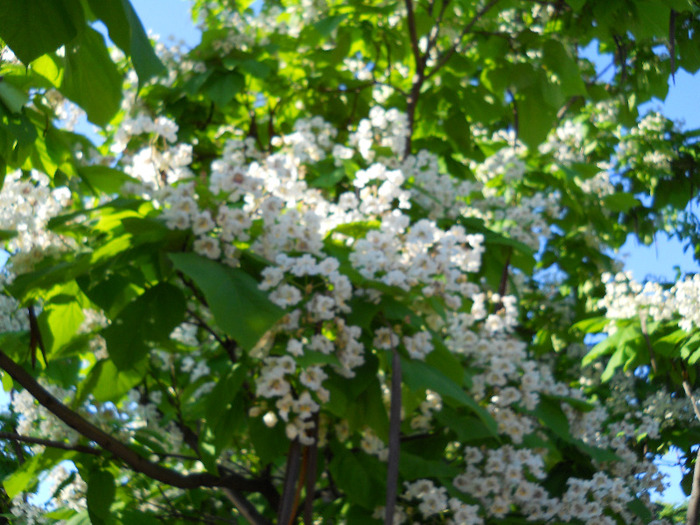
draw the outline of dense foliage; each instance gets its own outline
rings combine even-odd
[[[665,524],[683,518],[650,498],[664,483],[654,461],[675,446],[686,465],[687,523],[697,524],[700,482],[692,483],[695,448],[700,441],[695,364],[700,357],[699,278],[680,275],[678,283],[635,283],[614,254],[632,234],[646,244],[664,230],[692,247],[700,232],[690,208],[700,181],[696,136],[656,113],[639,114],[639,106],[655,97],[663,99],[677,67],[693,73],[700,68],[700,7],[692,0],[422,0],[237,2],[195,0],[192,13],[202,28],[202,42],[192,50],[151,44],[128,0],[2,0],[0,83],[0,232],[9,259],[3,269],[0,302],[0,369],[11,403],[2,417],[0,508],[6,522],[83,524],[240,523]],[[99,139],[71,131],[83,115],[99,128]],[[593,46],[604,69],[580,55]],[[92,25],[102,21],[114,48]]]

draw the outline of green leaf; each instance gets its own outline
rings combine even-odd
[[[289,441],[285,434],[284,425],[279,423],[270,429],[266,426],[261,417],[248,418],[249,436],[255,450],[260,459],[262,465],[270,464],[276,460],[285,456],[289,447]]]
[[[139,79],[139,87],[143,86],[146,81],[164,71],[165,67],[155,53],[142,24],[134,10],[129,0],[89,0],[90,9],[106,25],[110,38],[126,55],[130,56]]]
[[[456,152],[463,154],[466,154],[471,148],[471,142],[470,138],[471,134],[470,128],[466,118],[460,111],[454,111],[444,123],[444,130],[449,140]]]
[[[84,29],[85,21],[79,0],[0,0],[0,12],[3,16],[0,20],[0,37],[12,50],[23,63],[27,65],[40,56],[54,51],[62,45],[66,44],[72,40]]]
[[[448,478],[452,479],[461,472],[458,468],[443,461],[428,460],[420,456],[412,454],[402,451],[399,460],[399,470],[402,475],[407,481],[424,478]]]
[[[642,204],[635,196],[629,193],[615,193],[602,198],[603,205],[611,211],[616,212],[627,212],[631,209]]]
[[[347,18],[347,15],[333,15],[322,19],[314,24],[314,28],[324,37],[328,37],[332,34],[334,30],[338,28],[341,23]]]
[[[46,302],[38,320],[48,355],[56,353],[76,335],[84,319],[83,309],[75,295],[80,293],[77,286],[74,282],[66,285],[56,287],[52,292],[52,297]]]
[[[552,128],[556,120],[556,111],[550,105],[546,104],[542,94],[538,89],[529,88],[523,91],[525,95],[516,98],[516,104],[518,119],[518,137],[529,147],[534,148],[543,142]]]
[[[580,321],[574,324],[572,327],[573,330],[577,330],[581,332],[589,334],[591,333],[595,334],[604,331],[605,328],[611,321],[604,316],[599,316],[597,317],[591,318]]]
[[[78,167],[78,174],[88,185],[91,189],[108,194],[114,194],[118,193],[126,182],[136,182],[136,180],[120,170],[100,165],[92,165],[88,166],[82,166]]]
[[[141,382],[146,374],[147,370],[146,360],[143,360],[133,365],[129,369],[121,370],[109,359],[103,359],[95,364],[85,380],[84,384],[93,385],[91,391],[97,401],[102,402],[110,401],[115,402],[122,398],[126,393]]]
[[[0,230],[0,241],[5,241],[13,238],[17,236],[18,235],[17,231],[9,230]]]
[[[202,89],[205,94],[219,107],[223,107],[227,105],[232,101],[236,94],[240,93],[243,89],[245,85],[244,77],[236,71],[232,72],[225,71],[212,74],[205,83]]]
[[[447,406],[443,406],[442,410],[434,415],[439,422],[455,432],[459,440],[464,443],[485,439],[492,438],[493,434],[480,420],[474,417],[461,415],[454,408]]]
[[[195,284],[203,293],[218,325],[231,337],[246,350],[251,350],[262,336],[286,313],[269,300],[264,292],[259,289],[255,280],[243,271],[231,268],[201,256],[189,253],[178,253],[168,255],[176,269],[180,271],[193,280]]]
[[[19,89],[8,82],[0,78],[0,101],[13,113],[20,113],[23,106],[28,102],[29,98],[25,92]]]
[[[568,419],[562,409],[559,401],[551,399],[544,395],[540,397],[538,405],[532,413],[541,421],[545,428],[549,429],[559,437],[568,442],[574,441],[569,429]]]
[[[105,521],[111,517],[110,508],[115,499],[116,489],[114,476],[109,472],[105,470],[96,470],[91,472],[87,484],[86,498],[88,511],[92,518],[93,515]]]
[[[122,95],[122,78],[111,58],[102,36],[96,31],[90,28],[85,28],[81,34],[67,46],[65,54],[65,72],[59,89],[68,98],[85,110],[89,121],[100,126],[106,125],[119,109]]]
[[[429,389],[439,393],[442,396],[446,396],[471,409],[490,431],[493,436],[497,436],[497,423],[490,414],[473,399],[457,384],[441,372],[423,362],[401,358],[403,377],[405,382],[408,387],[414,390],[421,389]]]
[[[160,283],[147,291],[125,307],[111,325],[104,329],[102,333],[107,343],[107,347],[110,357],[119,370],[124,370],[134,367],[143,357],[148,350],[148,342],[159,342],[167,340],[174,328],[181,323],[184,318],[186,303],[183,293],[176,287],[167,283]]]
[[[626,360],[625,347],[618,347],[612,355],[604,371],[601,376],[601,381],[604,383],[610,380],[613,376],[617,368],[618,368],[624,364]]]
[[[65,525],[93,525],[90,519],[89,512],[85,511],[74,516],[70,519],[66,521]]]
[[[679,329],[665,336],[653,341],[653,347],[655,352],[666,357],[678,357],[680,354],[680,349],[679,344],[688,338],[688,333],[680,329]]]
[[[637,498],[632,499],[634,500],[629,501],[626,505],[629,511],[636,515],[645,523],[649,523],[654,520],[654,516],[643,502]]]
[[[543,57],[545,65],[552,71],[556,73],[563,90],[567,96],[582,95],[586,95],[586,89],[577,63],[561,42],[554,40],[548,40],[543,47]]]
[[[57,449],[46,449],[42,454],[31,457],[14,472],[3,480],[3,486],[8,497],[12,499],[22,492],[32,489],[38,482],[38,476],[41,472],[52,468],[63,460],[72,458],[76,453],[73,451],[68,451]]]
[[[329,469],[335,481],[340,489],[344,492],[350,502],[361,506],[365,508],[372,508],[374,499],[371,492],[372,485],[369,481],[373,475],[365,469],[365,468],[355,455],[344,449],[339,453],[335,454],[329,465]]]

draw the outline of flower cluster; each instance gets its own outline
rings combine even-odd
[[[689,332],[700,326],[700,313],[696,307],[700,299],[700,274],[689,276],[676,283],[670,288],[665,288],[656,282],[648,281],[643,285],[635,281],[629,272],[613,275],[605,273],[602,277],[606,287],[605,297],[599,302],[599,307],[606,309],[606,317],[612,321],[605,330],[609,333],[616,331],[615,320],[634,319],[643,316],[648,316],[654,320],[661,321],[677,318],[679,327],[684,331]]]

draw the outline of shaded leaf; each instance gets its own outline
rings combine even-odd
[[[168,255],[176,269],[191,278],[204,295],[218,325],[232,338],[246,350],[251,350],[262,336],[284,315],[284,311],[269,300],[264,292],[259,289],[255,280],[243,271],[231,268],[201,256],[189,253],[178,253]]]

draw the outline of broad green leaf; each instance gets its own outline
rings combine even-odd
[[[402,451],[399,460],[399,470],[404,479],[409,481],[424,478],[447,478],[452,479],[456,476],[461,473],[461,470],[455,466],[451,465],[445,461],[428,460],[420,456],[412,454]]]
[[[626,504],[628,510],[639,517],[644,523],[649,523],[653,521],[654,517],[647,506],[647,505],[637,498],[634,498]]]
[[[85,23],[84,15],[79,0],[0,0],[0,37],[12,50],[22,62],[26,65],[42,55],[52,52],[71,41],[84,29]]]
[[[251,350],[262,336],[284,315],[284,311],[269,300],[266,294],[259,289],[255,280],[243,271],[231,268],[196,254],[180,253],[173,253],[168,255],[176,268],[190,278],[203,293],[218,325],[231,337],[246,350]]]
[[[444,121],[444,130],[453,147],[458,153],[465,154],[471,149],[471,133],[470,128],[465,116],[460,111],[455,111]]]
[[[541,396],[538,405],[532,413],[543,423],[544,427],[550,430],[559,437],[568,442],[572,442],[573,438],[570,432],[568,420],[562,409],[559,401],[551,399],[546,396]]]
[[[610,380],[613,376],[617,368],[625,364],[626,356],[625,347],[618,347],[614,352],[611,357],[603,373],[600,378],[602,382],[606,382]]]
[[[108,194],[115,194],[119,192],[123,185],[127,182],[135,182],[135,179],[126,174],[120,170],[100,165],[92,165],[88,166],[82,166],[78,168],[78,174],[88,185],[91,189]]]
[[[204,84],[202,90],[214,103],[220,107],[224,107],[230,103],[238,93],[242,91],[245,85],[244,77],[236,71],[233,72],[221,71],[210,76]]]
[[[548,40],[543,47],[543,56],[545,65],[552,71],[556,73],[563,90],[567,96],[580,95],[584,95],[586,90],[579,67],[574,59],[561,42],[554,40]]]
[[[76,453],[73,451],[69,451],[58,449],[47,448],[42,454],[31,457],[14,472],[3,480],[3,486],[9,498],[13,498],[24,491],[31,490],[38,482],[38,475],[39,473],[52,468],[63,460],[72,458]]]
[[[133,367],[140,362],[148,350],[148,342],[158,342],[167,340],[173,329],[181,323],[184,318],[186,304],[184,294],[176,287],[167,283],[160,283],[144,293],[125,307],[111,325],[104,329],[102,333],[105,339],[110,357],[119,370],[125,370]]]
[[[93,525],[90,519],[90,517],[87,511],[84,511],[78,514],[66,521],[65,525]]]
[[[315,29],[324,37],[329,37],[333,32],[347,17],[347,15],[333,15],[322,19],[314,24]]]
[[[14,386],[14,383],[12,377],[7,373],[3,371],[2,374],[2,383],[3,389],[6,393],[11,391]]]
[[[97,401],[102,402],[112,401],[115,402],[122,398],[126,393],[141,382],[146,374],[147,370],[147,365],[145,359],[125,370],[118,369],[111,359],[103,359],[94,365],[84,383],[95,384],[91,391]]]
[[[122,78],[111,58],[102,36],[96,31],[90,28],[85,28],[77,38],[65,49],[65,71],[60,87],[62,93],[85,110],[89,121],[100,126],[106,125],[112,118],[119,108],[122,95]]]
[[[447,406],[443,406],[442,410],[434,415],[439,422],[455,432],[460,442],[466,443],[479,440],[492,438],[493,434],[480,420],[474,417],[461,415],[454,408]]]
[[[90,9],[107,27],[110,38],[126,55],[130,56],[139,79],[139,86],[143,86],[146,81],[164,71],[165,67],[156,55],[142,24],[134,10],[129,0],[89,0]]]
[[[516,98],[516,103],[518,122],[518,137],[528,146],[532,148],[540,145],[546,138],[556,120],[556,110],[547,105],[541,92],[536,89],[529,88],[525,91],[525,95]]]
[[[262,417],[248,418],[249,437],[260,460],[262,465],[267,465],[286,455],[289,449],[290,441],[286,436],[283,423],[279,423],[272,428],[268,428],[263,421]]]
[[[91,472],[87,484],[86,500],[88,511],[92,518],[93,515],[105,521],[109,519],[111,515],[110,508],[115,499],[116,487],[114,476],[109,472],[105,470],[96,470]]]
[[[491,432],[493,436],[497,436],[497,423],[490,414],[473,399],[457,384],[448,377],[428,364],[418,361],[401,358],[401,364],[404,381],[408,387],[414,390],[419,389],[429,389],[449,398],[472,410]]]
[[[16,237],[18,235],[17,231],[9,230],[0,230],[0,241],[4,241],[9,240]]]
[[[338,486],[345,494],[350,502],[366,508],[372,508],[374,499],[371,492],[372,485],[369,481],[373,475],[366,470],[363,464],[358,460],[357,456],[349,451],[343,449],[340,453],[335,454],[328,467],[334,478]]]
[[[680,354],[680,343],[684,341],[688,338],[688,333],[680,329],[679,329],[665,336],[653,341],[653,347],[655,352],[666,357],[678,357]]]
[[[604,206],[611,211],[616,212],[627,212],[631,209],[640,205],[640,201],[633,195],[629,193],[615,193],[604,197],[602,200]]]
[[[351,429],[361,430],[366,427],[370,427],[381,440],[388,441],[389,429],[389,420],[381,389],[379,382],[375,378],[359,396],[353,398],[351,403],[348,406],[346,416]]]
[[[76,335],[84,319],[83,308],[72,294],[79,293],[74,283],[58,288],[66,291],[64,294],[54,295],[46,305],[38,318],[39,325],[46,346],[46,350],[49,355],[56,353]]]
[[[581,332],[589,334],[591,333],[596,334],[604,331],[605,327],[611,322],[606,316],[602,316],[592,318],[583,320],[576,323],[572,326],[572,330],[577,330]]]
[[[13,113],[19,113],[24,105],[28,102],[29,97],[24,92],[8,82],[0,78],[0,101]]]
[[[340,224],[332,231],[339,233],[358,239],[366,237],[367,231],[379,229],[381,225],[380,221],[373,220],[368,221]]]

